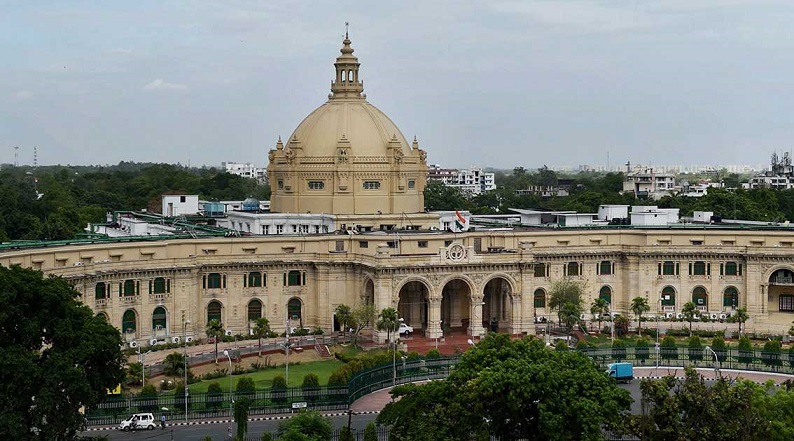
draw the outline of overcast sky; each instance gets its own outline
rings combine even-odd
[[[34,146],[38,146],[39,164],[114,164],[122,160],[218,166],[222,161],[253,162],[263,166],[279,135],[287,137],[306,115],[326,100],[347,20],[369,101],[390,116],[408,138],[416,135],[430,162],[459,168],[471,165],[502,168],[600,164],[640,163],[647,164],[765,164],[771,153],[794,150],[794,2],[784,0],[560,1],[311,1],[0,1],[0,163],[13,163],[15,146],[19,146],[19,163],[32,164]]]

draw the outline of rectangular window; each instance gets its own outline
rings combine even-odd
[[[185,203],[186,201],[186,196],[180,196],[180,201],[181,203]]]
[[[395,241],[387,241],[387,244],[388,248],[393,248],[391,249],[397,248],[397,242]]]
[[[413,180],[409,180],[408,183],[408,188],[410,189],[414,189],[415,187],[415,181]]]
[[[362,248],[368,248],[368,241],[359,241],[359,247]]]
[[[450,240],[445,240],[444,245],[446,247],[450,246],[452,243],[452,241]]]
[[[479,238],[474,238],[474,249],[475,253],[479,253],[482,252],[482,242],[481,238],[477,237]]]
[[[324,181],[308,181],[308,188],[311,190],[320,190],[324,189]]]
[[[341,252],[345,251],[344,248],[344,241],[340,240],[336,240],[338,241],[335,241],[335,251],[337,252]]]
[[[604,261],[600,262],[598,268],[600,276],[601,275],[612,275],[612,262],[610,261]]]
[[[428,241],[424,240],[422,241],[418,241],[418,247],[421,248],[427,248],[428,246]]]
[[[547,275],[547,268],[545,264],[536,264],[534,267],[534,277],[546,277]]]
[[[276,234],[283,234],[284,225],[276,225]]]
[[[277,186],[279,190],[282,190],[284,188],[284,184],[283,180],[278,180],[277,182]]]
[[[779,300],[779,311],[794,312],[794,295],[786,294],[781,294]]]
[[[380,189],[381,184],[380,181],[364,181],[363,184],[363,188],[366,190],[375,190]]]
[[[287,285],[290,286],[300,286],[301,284],[301,272],[299,271],[290,271],[287,276]]]
[[[676,275],[677,271],[676,270],[676,263],[672,261],[666,261],[660,264],[660,275]]]

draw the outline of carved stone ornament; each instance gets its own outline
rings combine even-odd
[[[467,251],[465,247],[459,242],[455,242],[450,245],[447,249],[446,255],[447,259],[457,262],[464,260],[467,256]]]

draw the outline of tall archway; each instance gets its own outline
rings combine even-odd
[[[364,287],[364,291],[362,296],[362,300],[364,304],[369,305],[374,305],[374,283],[371,278],[367,278]]]
[[[248,304],[247,313],[247,321],[252,322],[262,317],[263,304],[260,300],[256,299],[252,299]]]
[[[776,270],[769,276],[768,283],[768,307],[770,312],[779,311],[791,312],[794,311],[794,271],[788,268],[781,268]]]
[[[442,329],[448,330],[454,333],[466,333],[471,321],[470,313],[471,307],[471,291],[468,284],[460,279],[453,279],[446,283],[442,291],[441,311]],[[477,319],[483,319],[478,317]]]
[[[426,286],[422,282],[416,281],[412,281],[405,284],[400,290],[398,297],[398,316],[403,319],[405,323],[413,327],[415,332],[419,330],[425,333],[428,323],[428,302],[429,292]]]
[[[122,317],[122,332],[125,334],[131,334],[137,337],[137,315],[135,311],[131,309],[127,309],[124,313]]]
[[[667,312],[674,312],[676,304],[676,290],[671,286],[665,286],[662,290],[660,296],[661,301],[662,309]]]
[[[154,309],[152,316],[152,331],[165,331],[167,326],[167,315],[166,310],[163,306],[159,306]]]
[[[693,289],[692,294],[692,301],[698,309],[703,310],[708,310],[708,296],[707,292],[705,288],[701,286],[698,286]]]
[[[512,323],[512,292],[510,282],[506,279],[501,277],[497,277],[488,281],[483,290],[483,301],[482,326],[486,329],[494,330],[494,325],[497,330],[509,331]]]
[[[724,309],[735,309],[739,307],[739,294],[737,288],[733,286],[727,286],[723,292],[723,305]]]
[[[207,323],[213,320],[217,320],[222,323],[222,305],[218,300],[213,300],[208,304],[207,309]]]
[[[604,300],[611,305],[612,301],[612,288],[606,285],[600,289],[599,294],[599,298]]]
[[[288,302],[287,306],[288,318],[291,326],[297,325],[301,328],[303,328],[302,305],[302,301],[296,297],[292,297]]]

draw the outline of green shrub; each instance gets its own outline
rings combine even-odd
[[[440,352],[436,349],[431,349],[427,352],[426,357],[428,359],[437,359],[441,357],[441,356]]]
[[[711,342],[711,347],[717,355],[719,362],[724,362],[727,357],[727,347],[723,338],[722,333],[718,333],[718,334],[714,336]]]
[[[232,375],[242,375],[246,373],[246,369],[241,366],[242,365],[237,364],[233,366]]]
[[[316,374],[312,373],[307,373],[304,377],[301,387],[303,391],[304,398],[310,403],[316,402],[318,398],[318,392],[320,388],[319,379]]]
[[[626,358],[626,347],[625,343],[621,340],[614,340],[612,347],[612,358],[616,360],[620,361]]]
[[[692,361],[699,361],[703,359],[703,347],[700,338],[696,335],[694,335],[688,339],[688,343],[689,359]]]
[[[205,373],[202,377],[203,380],[209,380],[226,377],[228,374],[228,370],[224,368],[222,369],[216,369],[213,371]]]
[[[640,338],[636,340],[635,347],[635,355],[638,360],[643,364],[649,357],[649,341],[645,338]]]
[[[555,344],[555,350],[558,351],[565,351],[569,350],[567,342],[563,340],[557,340]]]
[[[779,366],[781,363],[780,355],[781,351],[781,346],[779,341],[776,340],[766,341],[762,353],[762,359],[764,363],[768,366]]]
[[[175,385],[174,381],[169,379],[165,379],[160,381],[160,387],[161,391],[165,391],[172,390],[174,389]]]
[[[661,356],[662,359],[670,360],[678,358],[676,343],[674,337],[668,333],[663,339],[660,346]]]
[[[269,432],[265,432],[262,434],[261,441],[274,441],[273,437]]]
[[[377,429],[374,422],[369,422],[365,427],[364,432],[363,441],[378,441]]]
[[[254,380],[251,378],[246,376],[242,376],[238,381],[236,387],[236,392],[241,393],[246,393],[255,392],[255,388],[256,389]]]
[[[208,387],[207,393],[205,396],[205,405],[208,409],[215,410],[221,407],[223,402],[223,390],[218,382],[212,382]]]
[[[746,335],[740,338],[738,347],[739,351],[738,362],[748,364],[753,362],[754,360],[753,348],[750,342],[750,340]]]
[[[286,404],[286,397],[287,383],[285,377],[280,374],[273,377],[271,384],[271,389],[273,401],[278,404]]]
[[[352,429],[346,426],[344,426],[340,429],[338,441],[354,441],[354,437]]]

